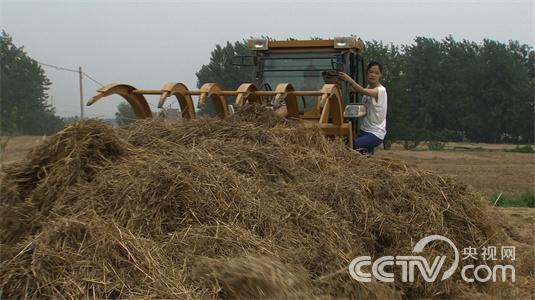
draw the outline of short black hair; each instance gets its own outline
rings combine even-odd
[[[366,72],[368,72],[369,71],[371,67],[375,66],[379,66],[378,67],[381,73],[383,73],[383,66],[380,62],[374,61],[370,61],[368,65],[367,66]]]

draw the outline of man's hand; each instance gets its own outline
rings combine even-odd
[[[358,93],[361,93],[362,91],[362,87],[356,82],[347,74],[343,72],[339,72],[338,74],[338,78],[341,80],[348,82],[350,87],[355,91]]]
[[[354,80],[347,74],[343,72],[338,72],[338,77],[342,80],[348,82],[350,82]]]
[[[377,98],[378,94],[378,90],[377,88],[371,89],[364,88],[360,85],[347,74],[343,72],[339,72],[338,75],[339,79],[348,82],[351,88],[356,92],[365,95],[367,95],[373,98]]]

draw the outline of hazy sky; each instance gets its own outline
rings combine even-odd
[[[408,44],[418,35],[440,39],[450,34],[457,40],[466,39],[480,42],[485,38],[501,41],[515,40],[534,46],[534,1],[305,1],[72,1],[12,1],[0,0],[0,26],[12,36],[16,45],[23,46],[31,57],[41,62],[76,69],[80,65],[86,73],[103,83],[127,83],[139,88],[157,89],[169,81],[184,82],[190,89],[195,88],[196,80],[195,73],[204,64],[208,63],[211,50],[218,44],[264,35],[281,39],[289,37],[304,38],[315,36],[326,38],[355,34],[363,39]],[[77,74],[44,67],[46,73],[53,83],[50,90],[57,113],[62,116],[78,115],[80,110],[78,80]],[[113,116],[121,99],[109,97],[84,110],[87,116]],[[89,99],[100,86],[84,78],[84,100]],[[153,96],[147,98],[155,111],[158,98]]]

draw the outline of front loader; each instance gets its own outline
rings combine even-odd
[[[193,96],[197,96],[199,105],[204,105],[207,101],[211,101],[219,118],[225,118],[248,103],[256,103],[274,111],[278,115],[297,120],[307,127],[318,126],[327,136],[344,138],[350,147],[355,134],[357,117],[364,115],[364,106],[360,104],[360,97],[351,91],[348,84],[338,80],[337,72],[342,71],[348,74],[360,84],[365,85],[365,73],[362,55],[365,46],[362,41],[354,37],[340,37],[327,40],[295,40],[277,41],[265,39],[249,39],[248,47],[255,53],[251,56],[235,56],[233,62],[237,65],[254,67],[251,82],[241,84],[236,91],[226,90],[217,83],[205,83],[197,90],[189,90],[183,83],[168,82],[159,89],[138,89],[126,84],[110,84],[99,89],[97,94],[88,101],[87,105],[91,105],[103,97],[116,94],[124,98],[132,107],[138,119],[152,118],[152,113],[144,95],[160,95],[158,107],[163,108],[165,102],[171,97],[175,97],[180,106],[182,119],[196,119],[198,114],[194,105]],[[231,106],[229,100],[232,96],[235,103]]]

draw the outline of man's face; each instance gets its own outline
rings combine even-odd
[[[378,82],[382,76],[382,74],[379,68],[379,66],[375,65],[369,69],[367,74],[369,83],[374,84]]]

